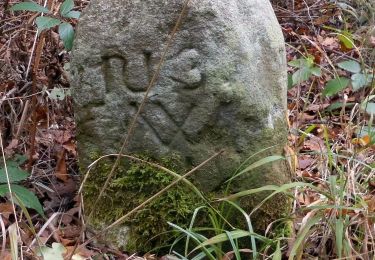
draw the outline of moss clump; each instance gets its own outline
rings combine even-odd
[[[172,182],[176,178],[169,174],[148,164],[123,160],[117,168],[115,177],[105,192],[105,194],[98,204],[93,205],[113,165],[113,160],[105,159],[99,161],[88,180],[84,190],[85,207],[90,211],[94,210],[93,218],[88,221],[92,226],[99,226],[108,225],[142,203],[151,196]],[[166,221],[182,226],[186,226],[194,209],[202,203],[200,199],[191,189],[181,182],[175,186],[124,222],[123,226],[129,226],[129,233],[120,246],[124,249],[133,252],[147,252],[159,247],[165,246],[175,238],[173,232],[167,232],[172,230]],[[169,169],[176,170],[177,166],[171,162],[176,160],[170,160],[164,159],[159,161],[160,164]],[[110,236],[117,240],[120,238],[112,232]],[[114,244],[118,245],[120,241],[109,241]]]

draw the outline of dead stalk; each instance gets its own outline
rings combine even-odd
[[[40,35],[40,39],[37,45],[35,54],[34,65],[32,71],[32,105],[32,124],[30,134],[30,142],[29,159],[27,167],[29,171],[31,170],[33,162],[33,156],[35,152],[35,140],[37,124],[36,119],[37,121],[37,112],[36,114],[37,101],[35,93],[37,92],[37,74],[39,66],[44,45],[45,41],[45,31],[43,31]],[[47,0],[47,5],[49,9],[52,6],[53,0]],[[33,55],[31,55],[29,63],[31,64],[32,56]],[[36,35],[35,41],[37,40],[37,36]]]
[[[136,212],[143,208],[148,204],[153,201],[181,181],[185,179],[195,172],[220,155],[225,151],[221,150],[188,172],[178,178],[161,190],[149,198],[141,204],[124,215],[102,230],[94,236],[86,241],[86,242],[79,246],[79,248],[82,248],[94,240],[98,238],[104,233],[123,222],[123,221]]]

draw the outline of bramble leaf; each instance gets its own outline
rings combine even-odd
[[[63,17],[70,18],[78,19],[80,16],[81,12],[77,11],[71,11],[63,15]]]
[[[354,91],[356,91],[367,85],[371,83],[372,76],[371,78],[371,76],[367,74],[357,73],[358,74],[353,74],[351,78],[352,82],[351,83]]]
[[[68,13],[74,8],[74,4],[73,0],[65,0],[61,6],[60,9],[60,13],[63,17],[64,16]]]
[[[344,77],[339,77],[328,81],[324,90],[323,91],[323,95],[327,97],[332,96],[336,94],[347,87],[349,83],[349,79],[348,79]]]
[[[40,215],[44,216],[43,208],[35,194],[23,187],[18,185],[12,184],[11,187],[12,193],[16,194],[16,198],[20,200],[25,207],[35,209]],[[6,184],[2,184],[4,185],[0,185],[0,196],[4,196],[8,193],[9,193],[8,185]]]
[[[29,174],[25,171],[21,169],[17,166],[12,165],[8,165],[7,170],[9,178],[10,183],[22,181],[28,178]],[[7,181],[5,169],[1,168],[3,169],[0,169],[0,183],[7,183]]]
[[[10,9],[10,10],[15,11],[30,11],[46,13],[50,13],[50,11],[46,8],[34,2],[24,2],[13,5]]]
[[[337,64],[338,66],[339,67],[347,71],[354,73],[359,73],[361,71],[361,67],[359,63],[353,60],[348,60],[341,62]]]
[[[60,23],[58,30],[60,37],[62,40],[64,44],[66,50],[68,50],[68,51],[72,49],[74,37],[74,30],[71,24],[67,23],[62,23],[61,25]]]
[[[46,29],[48,29],[60,24],[61,22],[60,20],[55,18],[49,17],[37,17],[36,20],[36,22],[38,29],[40,32]]]

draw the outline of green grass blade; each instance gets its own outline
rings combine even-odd
[[[298,252],[302,250],[301,246],[305,239],[312,226],[313,226],[321,220],[321,216],[315,216],[308,220],[304,227],[301,229],[297,235],[295,243],[294,243],[292,248],[288,259],[290,260],[294,260]]]
[[[240,253],[237,246],[235,242],[235,240],[232,235],[231,232],[227,231],[225,231],[226,234],[229,240],[232,247],[232,248],[237,260],[241,260]]]
[[[227,233],[223,233],[218,235],[217,235],[203,242],[198,246],[191,251],[193,252],[206,246],[210,246],[228,241],[228,237]],[[254,233],[242,230],[236,230],[228,232],[230,233],[230,234],[233,239],[236,239],[248,236],[254,235]]]
[[[245,218],[248,229],[250,233],[254,233],[250,217],[240,206],[235,203],[231,201],[225,201],[230,204],[242,213],[242,214]],[[253,259],[256,259],[258,254],[257,249],[256,243],[255,236],[251,235],[250,237]]]
[[[188,229],[191,233],[197,216],[200,210],[206,207],[204,206],[200,206],[202,207],[199,207],[194,210],[192,218],[189,225],[189,229]],[[187,236],[186,242],[185,245],[185,256],[186,258],[188,254],[187,250],[188,251],[189,244],[190,240],[190,236]]]
[[[265,164],[280,160],[285,160],[285,157],[277,155],[273,155],[261,159],[253,163],[240,172],[236,174],[228,180],[225,182],[229,182],[231,181],[235,178],[242,175],[243,174],[248,172]]]
[[[344,226],[343,219],[341,218],[335,220],[335,234],[336,244],[335,242],[338,257],[339,259],[342,258],[343,246],[344,230]]]
[[[236,199],[253,194],[265,191],[275,191],[270,195],[264,200],[267,200],[276,194],[282,192],[284,192],[290,189],[300,187],[308,187],[332,200],[332,196],[326,192],[316,187],[310,183],[298,182],[294,182],[292,183],[288,183],[281,186],[273,185],[267,185],[259,188],[242,191],[226,197],[221,199],[219,199],[219,201],[226,200],[232,200]],[[261,202],[264,203],[265,201]]]
[[[280,246],[280,241],[278,241],[276,250],[273,255],[272,260],[282,260],[282,254]]]
[[[174,228],[190,237],[199,245],[201,245],[203,240],[201,238],[204,236],[196,236],[198,235],[188,230],[186,230],[180,227],[179,226],[169,222],[167,222],[168,224]],[[209,252],[205,246],[201,246],[203,247],[199,247],[205,252],[207,257],[210,259],[215,260],[216,258],[212,255],[210,251]]]

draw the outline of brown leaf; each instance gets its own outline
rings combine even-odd
[[[78,255],[84,258],[84,259],[88,259],[95,255],[96,253],[86,248],[72,246],[68,246],[66,247],[67,251],[64,255],[64,257],[69,257],[74,250],[74,255]]]
[[[374,48],[375,46],[375,36],[371,36],[370,39],[370,43]]]
[[[0,203],[0,212],[4,217],[8,219],[9,217],[13,212],[13,207],[11,203]]]
[[[58,158],[55,173],[56,177],[61,180],[65,182],[67,182],[69,177],[67,172],[67,168],[65,158],[65,150],[63,149],[62,148],[58,155]]]
[[[306,107],[307,112],[308,111],[310,111],[314,112],[323,110],[331,105],[328,103],[324,104],[311,104]]]
[[[319,17],[313,21],[314,25],[321,25],[326,23],[330,20],[331,16],[327,15],[324,15]]]
[[[70,132],[65,130],[55,130],[51,133],[53,133],[54,139],[57,143],[62,144],[66,143],[73,138]]]
[[[4,150],[5,154],[9,156],[9,157],[14,154],[15,151],[14,151],[18,146],[18,142],[20,142],[16,139],[13,139],[9,144]]]
[[[352,139],[352,143],[355,145],[358,145],[364,147],[371,143],[371,136],[367,135],[364,136],[360,138],[356,138]]]
[[[69,152],[74,156],[77,156],[76,145],[72,140],[69,140],[69,141],[63,144],[64,149]]]
[[[64,214],[61,220],[61,221],[64,225],[68,225],[71,224],[71,223],[73,219],[73,215],[79,212],[80,210],[80,208],[79,207],[75,207],[71,209],[70,209],[66,212]]]
[[[70,225],[66,227],[61,229],[62,235],[65,239],[75,239],[79,237],[81,232],[81,227],[74,225]]]
[[[322,46],[334,48],[337,48],[339,45],[338,39],[334,37],[327,37],[325,38],[320,42]]]
[[[1,254],[0,255],[0,259],[5,260],[12,260],[12,256],[10,252],[6,251],[5,251]]]
[[[300,156],[298,159],[298,163],[300,171],[301,170],[303,170],[310,166],[314,161],[314,159],[309,156]]]
[[[65,247],[68,246],[74,245],[75,241],[74,239],[70,239],[60,238],[60,241]]]
[[[304,121],[310,121],[316,118],[316,117],[315,113],[314,115],[310,115],[309,113],[303,113],[301,120]]]

